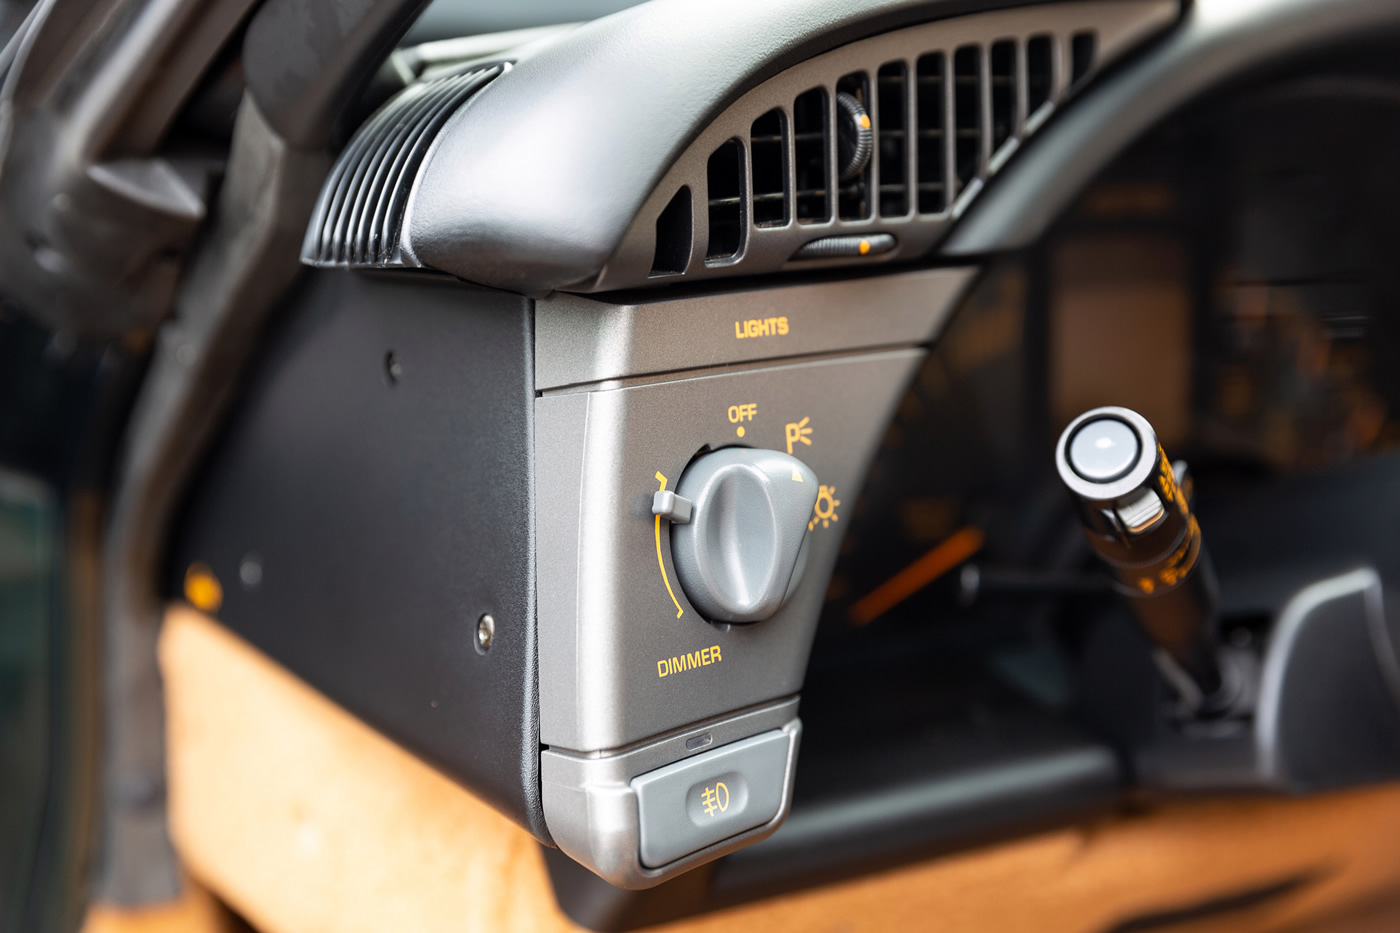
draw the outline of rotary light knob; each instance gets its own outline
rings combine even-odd
[[[795,458],[773,450],[729,448],[700,456],[685,470],[674,492],[656,493],[652,512],[672,521],[671,542],[676,574],[684,592],[696,609],[710,621],[733,623],[757,622],[772,616],[793,594],[805,568],[809,522],[819,489],[814,471]]]

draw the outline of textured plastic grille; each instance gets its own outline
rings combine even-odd
[[[320,194],[303,248],[303,261],[318,266],[383,266],[400,264],[399,245],[404,210],[412,183],[431,143],[452,114],[469,98],[502,72],[503,66],[495,65],[413,84],[386,103],[357,132],[338,159]]]

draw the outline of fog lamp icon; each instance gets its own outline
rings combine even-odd
[[[714,785],[706,787],[702,793],[703,808],[706,815],[713,817],[717,811],[721,813],[727,811],[730,799],[729,790],[723,782],[718,782]]]

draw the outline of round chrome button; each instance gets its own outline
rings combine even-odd
[[[1098,483],[1107,483],[1125,476],[1137,462],[1141,451],[1141,445],[1137,434],[1130,426],[1115,418],[1102,418],[1083,424],[1070,441],[1068,452],[1068,461],[1073,470],[1083,479]]]

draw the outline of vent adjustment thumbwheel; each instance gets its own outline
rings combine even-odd
[[[837,123],[837,156],[840,180],[845,181],[855,178],[861,174],[869,163],[873,150],[873,135],[871,119],[862,104],[849,93],[841,92],[836,95]]]

